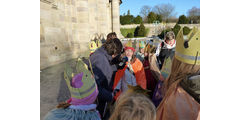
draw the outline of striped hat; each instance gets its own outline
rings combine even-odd
[[[75,105],[82,105],[93,104],[97,97],[98,93],[97,84],[96,86],[95,80],[91,73],[88,69],[86,64],[79,58],[76,65],[76,72],[74,73],[72,68],[70,66],[66,66],[66,67],[64,71],[64,77],[66,81],[68,87],[71,94],[70,104]]]

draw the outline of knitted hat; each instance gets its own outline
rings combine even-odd
[[[73,69],[69,66],[66,66],[65,70],[64,71],[64,77],[66,81],[68,87],[71,94],[71,100],[70,104],[77,105],[85,105],[94,103],[95,99],[96,100],[98,93],[97,84],[96,86],[95,80],[91,73],[88,69],[86,64],[79,58],[76,65],[76,74],[73,73]],[[72,82],[71,80],[72,78]]]
[[[124,47],[125,50],[130,49],[134,52],[135,52],[135,50],[132,46],[132,41],[129,40],[125,45],[125,49]]]
[[[198,29],[194,27],[190,33],[184,38],[183,34],[183,30],[182,27],[178,33],[176,40],[177,41],[176,45],[175,58],[185,63],[189,64],[193,64],[200,65],[200,33],[199,29]]]

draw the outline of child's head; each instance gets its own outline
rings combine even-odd
[[[144,50],[144,55],[145,57],[152,53],[155,53],[156,49],[156,48],[153,44],[152,42],[151,42],[147,44]]]
[[[129,93],[127,92],[123,94],[116,100],[115,107],[114,111],[109,120],[155,120],[156,118],[156,111],[155,107],[151,101],[145,95],[138,93]]]
[[[139,52],[140,50],[140,54],[141,52],[143,55],[144,51],[144,48],[140,48]]]
[[[129,58],[127,59],[131,60],[134,53],[135,52],[131,49],[125,49],[125,55]]]
[[[175,39],[175,35],[173,31],[169,31],[169,33],[168,31],[165,37],[165,40],[168,41]]]
[[[133,47],[132,43],[133,42],[129,40],[125,45],[125,49],[124,47],[126,57],[128,57],[128,60],[131,61],[134,59],[135,48]]]

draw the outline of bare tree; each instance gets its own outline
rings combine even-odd
[[[151,11],[152,8],[149,6],[145,5],[141,7],[140,14],[143,18],[143,19],[145,22],[148,15]]]
[[[191,7],[193,8],[189,9],[187,15],[188,13],[188,18],[189,18],[191,23],[200,23],[200,8],[195,7]]]
[[[192,7],[192,8],[188,10],[188,17],[196,16],[200,16],[200,8]]]
[[[163,20],[165,21],[170,18],[174,18],[176,16],[175,7],[176,6],[172,6],[174,5],[167,3],[169,4],[161,4],[154,6],[153,10],[155,13],[163,16]]]

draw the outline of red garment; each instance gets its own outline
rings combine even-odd
[[[150,65],[148,59],[145,59],[143,63],[143,65],[146,77],[147,83],[147,89],[150,90],[151,90],[150,95],[151,98],[152,96],[154,91],[157,84],[157,80],[155,80],[154,75],[153,77],[152,73],[150,69]]]
[[[136,58],[134,62],[135,63],[131,63],[136,79],[137,84],[141,86],[144,89],[146,89],[146,78],[143,65],[141,61],[137,58]],[[127,64],[124,68],[125,69],[119,70],[117,71],[115,75],[113,87],[113,89],[115,89],[118,83],[124,74],[126,67],[127,69]],[[121,91],[119,91],[116,95],[115,97],[114,95],[115,101],[117,98],[121,93]]]

